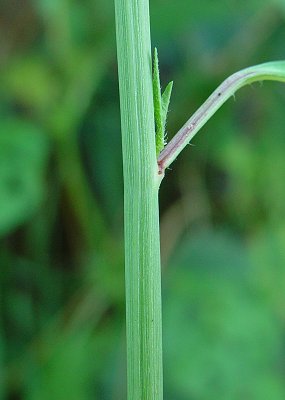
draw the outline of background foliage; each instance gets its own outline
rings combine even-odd
[[[46,400],[126,399],[123,254],[123,202],[121,149],[113,3],[100,0],[3,0],[0,6],[0,269],[1,300],[0,337],[0,399]],[[285,93],[283,84],[268,83],[245,88],[212,119],[168,172],[160,191],[163,274],[165,373],[165,399],[188,400],[256,400],[280,400],[285,398],[284,358],[285,310],[285,135]],[[283,0],[249,0],[191,1],[151,0],[152,39],[159,50],[162,85],[174,78],[174,89],[167,128],[170,138],[209,94],[227,76],[240,68],[270,60],[284,59],[285,9]]]

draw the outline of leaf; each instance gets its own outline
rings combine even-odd
[[[171,95],[173,86],[173,81],[169,82],[164,91],[162,95],[161,101],[162,107],[162,122],[164,131],[165,131],[167,116],[170,100]]]
[[[167,115],[173,84],[171,81],[167,86],[163,94],[161,96],[161,91],[159,71],[158,54],[156,47],[154,50],[153,73],[153,91],[154,111],[156,130],[156,149],[157,157],[163,149],[165,144],[164,142],[165,136],[165,130]]]
[[[91,381],[90,377],[93,366],[89,349],[92,344],[91,339],[90,328],[83,328],[77,331],[68,330],[64,334],[58,330],[43,342],[48,356],[43,359],[41,363],[35,365],[36,373],[30,374],[30,378],[26,396],[26,400],[33,400],[40,399],[44,400],[53,399],[87,400],[89,397]]]
[[[23,121],[16,120],[1,121],[0,128],[0,236],[8,233],[12,230],[32,217],[43,200],[45,188],[45,172],[48,150],[48,144],[46,139],[42,133],[33,125]]]
[[[198,399],[209,400],[242,399],[241,393],[246,393],[251,400],[271,399],[278,400],[284,398],[285,386],[278,369],[278,361],[282,347],[282,329],[274,311],[267,306],[265,298],[256,295],[256,286],[252,284],[252,260],[247,246],[239,239],[225,231],[205,230],[192,236],[186,236],[179,245],[164,278],[164,312],[165,376],[167,399]],[[215,392],[213,395],[213,385],[215,385]],[[274,389],[274,395],[270,394]]]
[[[161,92],[159,72],[158,55],[156,47],[154,50],[153,73],[153,93],[154,109],[154,113],[156,129],[156,150],[157,156],[164,147],[164,133],[162,115],[162,105]]]

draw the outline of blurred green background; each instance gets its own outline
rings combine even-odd
[[[0,264],[0,400],[126,400],[123,240],[123,194],[120,126],[113,1],[101,0],[1,0],[0,7],[0,228],[1,241]],[[160,191],[163,274],[163,299],[165,378],[165,400],[282,400],[285,396],[285,86],[276,82],[252,85],[241,91],[223,107],[204,128],[168,171]],[[174,90],[168,120],[168,137],[172,136],[221,81],[236,70],[265,61],[285,59],[285,0],[151,0],[152,42],[159,49],[162,84],[174,79]]]

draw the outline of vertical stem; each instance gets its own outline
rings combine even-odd
[[[128,395],[128,400],[162,400],[162,343],[161,320],[161,290],[158,193],[159,180],[156,156],[154,118],[152,86],[150,29],[148,0],[115,0],[116,12],[117,45],[120,93],[125,199],[125,263],[126,285]]]

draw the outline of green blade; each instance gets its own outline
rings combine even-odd
[[[163,130],[165,131],[166,122],[167,118],[168,108],[169,108],[170,100],[171,95],[173,86],[173,81],[169,82],[164,91],[161,98],[162,114],[162,118]]]
[[[157,156],[161,152],[164,147],[164,128],[162,116],[162,103],[161,92],[160,81],[159,70],[158,55],[157,48],[154,49],[153,72],[153,95],[154,107],[154,111],[156,130],[156,150]]]

